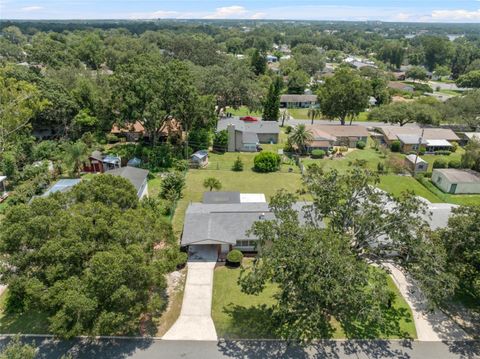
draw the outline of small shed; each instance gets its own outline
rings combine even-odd
[[[200,150],[196,152],[190,157],[191,166],[195,167],[204,167],[208,165],[208,151],[206,150]]]
[[[480,194],[480,173],[466,169],[457,169],[450,168],[446,169],[434,169],[432,175],[432,182],[444,192],[454,194]]]
[[[407,168],[411,171],[416,173],[421,172],[426,172],[428,168],[428,162],[427,162],[418,156],[418,157],[414,154],[410,154],[405,157],[405,164]]]

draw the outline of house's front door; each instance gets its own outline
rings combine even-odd
[[[458,184],[452,184],[450,188],[450,189],[449,193],[454,194],[456,193],[457,185]]]

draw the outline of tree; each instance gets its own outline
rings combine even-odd
[[[300,124],[295,126],[289,136],[289,141],[292,145],[296,146],[297,150],[302,154],[306,152],[306,148],[309,143],[314,140],[311,130],[307,128],[304,124]]]
[[[105,59],[104,56],[104,44],[102,40],[98,34],[94,32],[90,32],[89,34],[82,36],[77,48],[78,56],[80,60],[93,69],[98,69]]]
[[[20,336],[18,335],[9,340],[9,344],[5,346],[0,354],[0,359],[34,359],[36,353],[36,349],[32,346],[28,344],[22,344],[20,340]]]
[[[327,117],[334,119],[339,119],[341,124],[345,126],[346,118],[352,119],[367,108],[371,89],[368,83],[355,71],[345,68],[337,70],[334,76],[326,79],[324,84],[320,88],[318,92],[318,97],[322,113]]]
[[[424,125],[431,124],[435,124],[439,122],[439,113],[431,106],[414,102],[415,103],[409,103],[397,102],[372,109],[368,115],[368,121],[380,121],[403,126],[409,123],[416,123]]]
[[[0,152],[4,152],[8,143],[14,141],[15,137],[22,133],[29,128],[31,121],[35,114],[45,106],[46,102],[42,100],[38,89],[33,85],[25,81],[19,81],[11,77],[7,77],[4,71],[0,71]]]
[[[289,94],[303,94],[307,85],[309,81],[309,79],[308,74],[303,71],[304,70],[295,70],[288,75],[287,86],[287,90]]]
[[[232,168],[233,171],[239,172],[243,171],[244,165],[240,157],[241,156],[237,156],[237,159],[235,160],[233,165]]]
[[[378,57],[383,61],[392,65],[397,69],[401,68],[405,54],[405,49],[402,43],[395,41],[389,41],[384,43],[378,53]]]
[[[438,65],[435,69],[433,73],[435,75],[439,77],[449,76],[450,74],[450,70],[448,66],[442,65],[444,66]]]
[[[349,337],[359,335],[353,323],[363,323],[369,327],[370,336],[375,337],[381,330],[392,331],[398,330],[398,322],[389,328],[386,322],[388,304],[393,294],[388,290],[385,273],[369,269],[367,262],[359,260],[348,244],[348,234],[342,234],[316,226],[313,221],[301,224],[299,213],[292,208],[296,200],[295,196],[282,191],[273,197],[270,203],[270,207],[276,219],[271,220],[262,220],[255,223],[249,233],[258,238],[257,247],[259,251],[259,257],[252,266],[250,271],[242,270],[239,281],[243,292],[250,294],[257,294],[263,291],[267,282],[273,282],[278,288],[278,301],[270,314],[274,320],[275,333],[284,339],[305,341],[331,337],[334,331],[331,322],[332,316],[338,321]]]
[[[213,151],[222,153],[227,151],[228,147],[228,132],[227,130],[223,130],[215,133],[213,141]]]
[[[159,195],[161,198],[170,200],[175,201],[182,198],[182,192],[185,185],[185,179],[184,175],[178,172],[169,173],[163,178],[161,191]]]
[[[456,43],[455,49],[451,63],[451,71],[453,79],[457,79],[461,75],[468,71],[467,68],[472,62],[476,56],[476,50],[472,44],[467,42]]]
[[[460,76],[456,81],[456,83],[459,87],[476,88],[480,88],[480,70],[474,70],[476,71],[471,71],[465,74]]]
[[[438,230],[439,241],[445,248],[447,255],[447,271],[457,277],[457,292],[463,292],[480,301],[480,206],[466,206],[454,209],[453,216],[449,218],[448,227]]]
[[[429,71],[433,71],[437,65],[444,65],[448,63],[451,57],[452,53],[452,49],[450,41],[446,37],[434,36],[428,36],[422,36],[420,39],[425,55],[425,64]]]
[[[49,330],[56,335],[68,338],[79,335],[125,335],[138,333],[141,322],[161,311],[165,304],[161,299],[166,286],[164,275],[175,268],[181,258],[175,255],[179,249],[175,243],[170,224],[160,218],[157,213],[146,206],[137,206],[136,191],[126,179],[101,175],[80,184],[81,188],[75,188],[71,191],[35,199],[29,204],[13,206],[9,208],[1,224],[0,235],[0,251],[5,258],[5,267],[2,271],[2,281],[10,286],[6,304],[7,311],[36,309],[45,313],[49,320]],[[133,203],[122,205],[122,198],[131,198]],[[111,194],[103,196],[102,191]]]
[[[414,66],[407,70],[405,76],[407,77],[405,78],[410,78],[414,80],[414,81],[419,80],[423,80],[427,79],[427,74],[426,69],[420,66]]]
[[[290,115],[287,109],[285,109],[281,111],[281,116],[280,114],[281,120],[281,127],[284,127],[285,121],[288,121],[290,119]]]
[[[313,125],[315,119],[320,117],[321,116],[321,112],[320,108],[312,106],[308,109],[307,115],[311,120],[311,124]]]
[[[271,121],[278,121],[279,116],[280,112],[279,108],[280,104],[280,94],[283,83],[281,77],[276,77],[271,84],[266,98],[265,100],[263,109],[262,120]]]
[[[205,179],[203,183],[203,186],[211,191],[214,189],[218,191],[219,190],[223,187],[222,186],[221,181],[216,178],[212,177],[209,177]]]
[[[462,96],[454,97],[448,100],[443,108],[444,116],[447,120],[452,120],[457,123],[469,126],[474,132],[480,125],[480,90],[476,90],[474,91],[469,91],[466,95]]]
[[[461,160],[463,168],[469,168],[480,172],[480,139],[474,138],[468,141],[468,143],[465,147],[465,152],[462,156]]]
[[[304,71],[309,75],[312,76],[316,73],[324,68],[325,64],[324,58],[316,46],[309,44],[300,44],[296,46],[292,50],[296,63],[298,64],[298,68]]]
[[[82,166],[88,159],[89,153],[89,149],[87,145],[83,142],[79,140],[79,141],[72,143],[67,144],[65,150],[65,162],[70,169],[71,173],[76,176],[79,175]]]
[[[250,63],[252,68],[254,72],[257,76],[265,73],[265,72],[267,68],[267,63],[265,58],[260,52],[258,49],[255,49],[252,54]]]

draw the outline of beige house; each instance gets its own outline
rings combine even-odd
[[[310,145],[312,149],[323,149],[335,146],[346,146],[354,149],[359,141],[367,142],[369,134],[365,126],[355,125],[330,125],[312,125],[307,127],[311,131],[314,138]]]
[[[449,169],[433,169],[431,181],[444,192],[454,194],[476,194],[480,193],[480,173],[474,171],[472,170],[447,168]]]

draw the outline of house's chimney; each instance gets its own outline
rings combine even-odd
[[[230,123],[227,127],[228,137],[228,149],[227,147],[228,152],[235,152],[236,150],[236,143],[235,129],[235,125]]]

